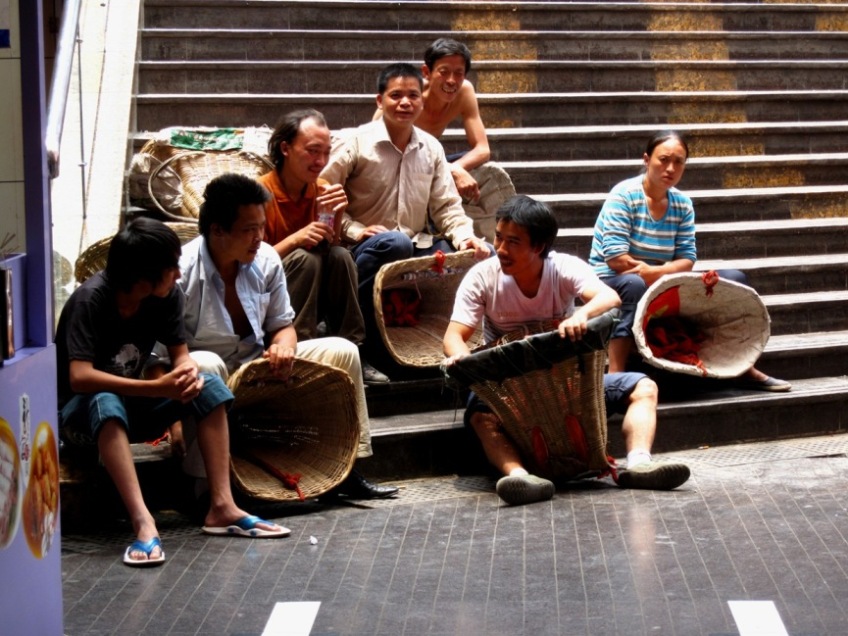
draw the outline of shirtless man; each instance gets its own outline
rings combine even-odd
[[[451,173],[460,196],[467,202],[476,202],[480,196],[479,184],[468,172],[488,161],[490,157],[490,150],[473,85],[466,78],[471,66],[471,55],[467,46],[453,39],[441,38],[433,42],[425,52],[425,63],[421,68],[424,79],[423,110],[414,123],[418,127],[439,139],[451,122],[460,117],[466,133],[469,150],[458,157],[454,155],[448,156]],[[382,111],[377,109],[374,119],[382,117]]]

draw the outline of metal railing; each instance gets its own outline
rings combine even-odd
[[[47,117],[45,140],[49,174],[51,179],[55,179],[59,173],[60,148],[75,52],[81,42],[79,35],[79,21],[81,0],[65,0],[52,77]],[[82,169],[83,193],[85,189],[85,161],[83,152]],[[80,109],[82,113],[82,98],[80,94]],[[82,127],[82,116],[79,123]],[[86,210],[83,206],[83,217]]]

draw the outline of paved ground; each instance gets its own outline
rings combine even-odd
[[[399,499],[374,504],[325,506],[316,503],[259,510],[293,529],[290,539],[262,540],[206,537],[186,518],[173,512],[158,514],[168,562],[160,568],[141,570],[122,566],[119,556],[131,538],[125,525],[93,536],[63,536],[63,583],[67,636],[102,634],[353,635],[521,635],[674,634],[683,636],[739,634],[848,635],[848,457],[848,435],[708,449],[665,455],[690,464],[694,477],[676,492],[624,491],[598,481],[558,492],[551,502],[510,509],[499,502],[487,477],[453,477],[406,482]],[[318,602],[314,624],[299,628],[296,619],[309,609],[294,602]],[[732,601],[767,601],[759,605],[735,605],[752,611],[749,628],[731,608]],[[284,629],[275,629],[269,619],[275,607]],[[777,610],[768,632],[768,609]]]

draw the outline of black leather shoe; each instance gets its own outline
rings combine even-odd
[[[372,499],[392,497],[398,493],[398,488],[394,486],[388,486],[371,483],[355,470],[352,470],[348,477],[332,491],[335,494],[341,494],[353,499]]]

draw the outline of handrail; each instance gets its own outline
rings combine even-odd
[[[77,42],[78,26],[81,4],[81,0],[65,0],[60,35],[57,47],[51,83],[45,138],[49,175],[51,179],[55,179],[59,173],[59,159],[60,147],[74,55],[74,49]]]

